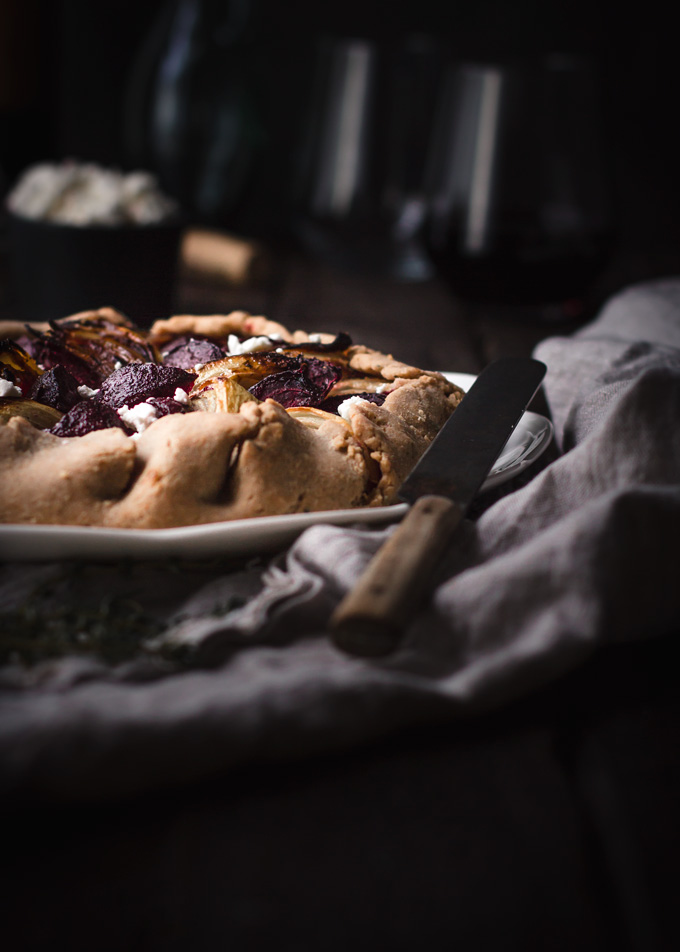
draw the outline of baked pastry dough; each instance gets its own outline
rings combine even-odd
[[[140,398],[134,407],[109,401],[116,424],[79,435],[59,435],[77,415],[75,409],[32,416],[26,406],[42,407],[29,393],[30,377],[48,372],[28,353],[22,366],[23,345],[30,350],[30,337],[2,344],[0,415],[0,522],[64,524],[135,528],[158,528],[308,511],[384,505],[394,502],[398,487],[464,395],[440,373],[423,371],[350,341],[343,335],[312,335],[245,312],[208,316],[180,315],[155,323],[149,331],[140,331],[108,307],[76,315],[33,335],[45,347],[65,331],[75,336],[81,358],[94,338],[110,341],[119,359],[97,352],[104,393],[113,392],[121,367],[141,371],[139,364],[155,364],[156,377],[165,373],[173,390],[171,366],[180,347],[219,348],[217,358],[175,372],[192,382],[169,396]],[[302,389],[302,405],[289,395],[281,402],[266,395],[273,382],[279,387],[318,387],[324,398],[314,400]],[[76,399],[85,416],[96,403],[98,388],[80,385]],[[26,334],[25,328],[0,324],[0,336]],[[140,405],[148,410],[151,421],[138,425]],[[132,433],[130,419],[140,431]]]

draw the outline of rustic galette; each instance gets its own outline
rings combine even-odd
[[[419,370],[361,345],[353,344],[346,334],[308,334],[244,312],[213,316],[177,316],[156,322],[148,332],[138,329],[113,309],[102,307],[40,328],[0,325],[0,481],[0,522],[159,528],[279,514],[389,504],[407,474],[464,395],[441,374]]]

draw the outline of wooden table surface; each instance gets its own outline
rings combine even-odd
[[[605,650],[550,688],[494,714],[434,730],[414,729],[362,750],[283,766],[242,769],[181,792],[85,807],[43,803],[10,803],[5,812],[3,927],[7,950],[254,950],[483,950],[658,950],[680,948],[676,909],[680,780],[680,708],[669,639]],[[295,253],[281,257],[269,281],[239,290],[183,281],[177,293],[177,312],[208,313],[243,308],[297,327],[349,332],[356,339],[426,368],[475,372],[496,355],[527,354],[541,337],[573,330],[580,320],[551,324],[499,309],[473,307],[459,302],[439,280],[411,284],[339,271]],[[647,274],[624,269],[609,279],[614,286]],[[12,302],[5,289],[0,305],[3,316],[12,316]]]

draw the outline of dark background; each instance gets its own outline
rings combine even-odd
[[[678,948],[677,887],[678,823],[678,702],[674,636],[646,644],[616,645],[556,685],[516,707],[436,732],[415,731],[380,747],[280,769],[258,768],[185,793],[105,805],[12,804],[3,927],[13,949],[73,949],[192,949],[239,948],[441,948],[454,935],[461,948],[646,952]],[[247,40],[269,65],[264,77],[276,94],[281,128],[297,121],[299,101],[288,91],[305,86],[314,36],[326,31],[388,40],[416,30],[434,33],[460,59],[511,57],[550,51],[589,53],[602,80],[611,185],[615,194],[617,239],[626,259],[612,286],[660,273],[680,274],[680,220],[677,41],[671,11],[658,0],[627,8],[607,1],[483,0],[441,8],[440,0],[415,0],[410,8],[355,0],[319,4],[312,15],[303,0],[264,1]],[[127,166],[123,127],[130,79],[141,47],[164,4],[156,0],[0,0],[0,190],[4,191],[29,162],[67,157]],[[276,296],[263,289],[225,291],[221,313],[240,306],[304,328],[324,314],[329,327],[347,328],[380,350],[407,344],[415,364],[476,371],[495,356],[530,353],[534,340],[551,332],[483,312],[472,319],[436,285],[394,288],[296,263]],[[413,313],[429,315],[421,333],[413,334]],[[184,297],[182,313],[201,313],[200,303]]]
[[[509,3],[498,0],[444,5],[428,0],[405,6],[354,0],[320,4],[311,10],[302,0],[260,0],[254,10],[246,39],[269,66],[264,80],[279,97],[275,106],[278,123],[293,124],[300,116],[294,89],[305,87],[313,36],[326,32],[383,39],[423,31],[436,35],[454,57],[465,59],[523,56],[539,51],[586,52],[595,62],[602,84],[611,181],[615,200],[617,237],[629,250],[673,267],[680,240],[680,191],[677,186],[680,150],[676,133],[679,83],[671,9],[659,1],[626,7],[604,0],[548,3],[532,0]],[[157,0],[5,0],[0,9],[0,170],[4,191],[30,161],[68,157],[124,166],[130,163],[122,131],[126,98],[139,50],[166,4]],[[269,168],[276,164],[276,156],[268,156]]]

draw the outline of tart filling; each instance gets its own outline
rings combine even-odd
[[[0,341],[0,522],[90,525],[133,528],[157,528],[307,511],[384,505],[393,502],[401,484],[464,394],[439,373],[423,371],[351,341],[347,334],[308,334],[242,311],[203,317],[184,315],[156,322],[149,331],[141,331],[115,310],[105,307]]]

